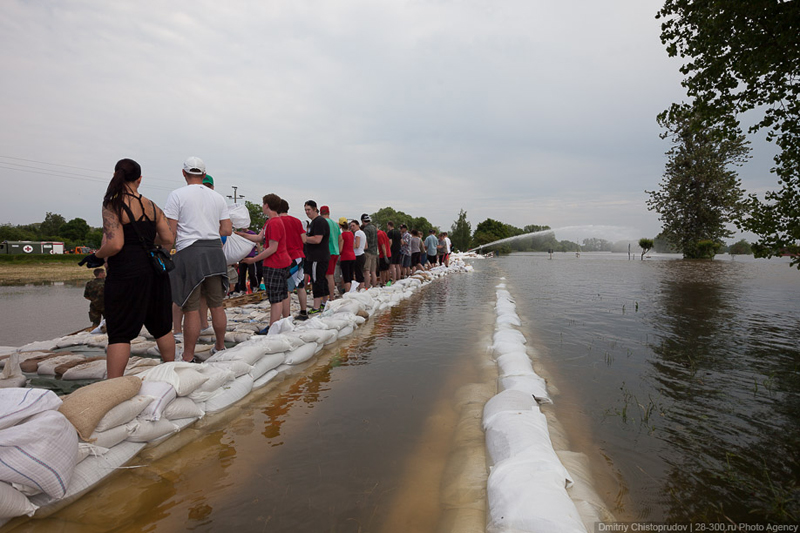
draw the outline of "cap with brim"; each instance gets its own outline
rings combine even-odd
[[[320,208],[320,214],[324,215],[326,214],[330,214],[330,210],[328,206],[325,205]]]
[[[205,185],[209,185],[214,186],[214,180],[212,176],[208,174],[207,173],[202,182]]]
[[[204,162],[200,158],[196,157],[189,157],[184,163],[183,169],[187,174],[198,175],[202,175],[206,173],[206,168]]]
[[[370,222],[371,220],[369,214],[364,213],[366,214],[362,214],[361,219],[364,222]]]
[[[348,224],[348,220],[347,217],[340,217],[338,221],[340,225],[346,225]]]

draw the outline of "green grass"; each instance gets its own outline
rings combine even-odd
[[[75,254],[0,254],[0,264],[13,264],[17,265],[32,264],[76,264],[86,255]]]

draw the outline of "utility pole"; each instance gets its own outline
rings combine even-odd
[[[237,195],[237,191],[238,187],[236,186],[232,186],[233,190],[233,195],[227,195],[228,198],[232,198],[235,205],[237,202],[237,198],[243,198],[246,196],[242,195]]]

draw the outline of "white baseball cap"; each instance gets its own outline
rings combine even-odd
[[[204,162],[200,158],[192,156],[190,157],[184,162],[183,169],[187,174],[198,175],[202,175],[206,174],[206,168]]]

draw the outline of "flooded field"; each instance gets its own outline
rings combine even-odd
[[[0,287],[0,346],[20,346],[36,340],[47,340],[68,334],[91,325],[88,315],[89,301],[83,298],[85,281],[75,282],[54,282]]]
[[[680,522],[759,523],[800,523],[800,275],[788,265],[788,260],[755,260],[751,258],[721,256],[713,261],[684,261],[673,257],[628,261],[624,254],[556,254],[551,261],[546,254],[515,254],[495,261],[508,278],[509,288],[560,394],[554,400],[556,413],[580,438],[572,441],[600,450],[618,484],[605,498],[620,519]]]
[[[12,531],[232,531],[383,531],[388,532],[435,531],[442,514],[439,497],[456,420],[453,402],[456,388],[475,379],[475,357],[484,354],[491,328],[493,289],[496,279],[477,273],[452,275],[436,281],[402,304],[373,319],[373,324],[352,340],[322,352],[316,364],[266,394],[255,393],[252,401],[205,429],[189,428],[176,437],[184,446],[174,453],[150,460],[144,452],[140,466],[123,471],[96,490],[47,519],[30,521]]]

